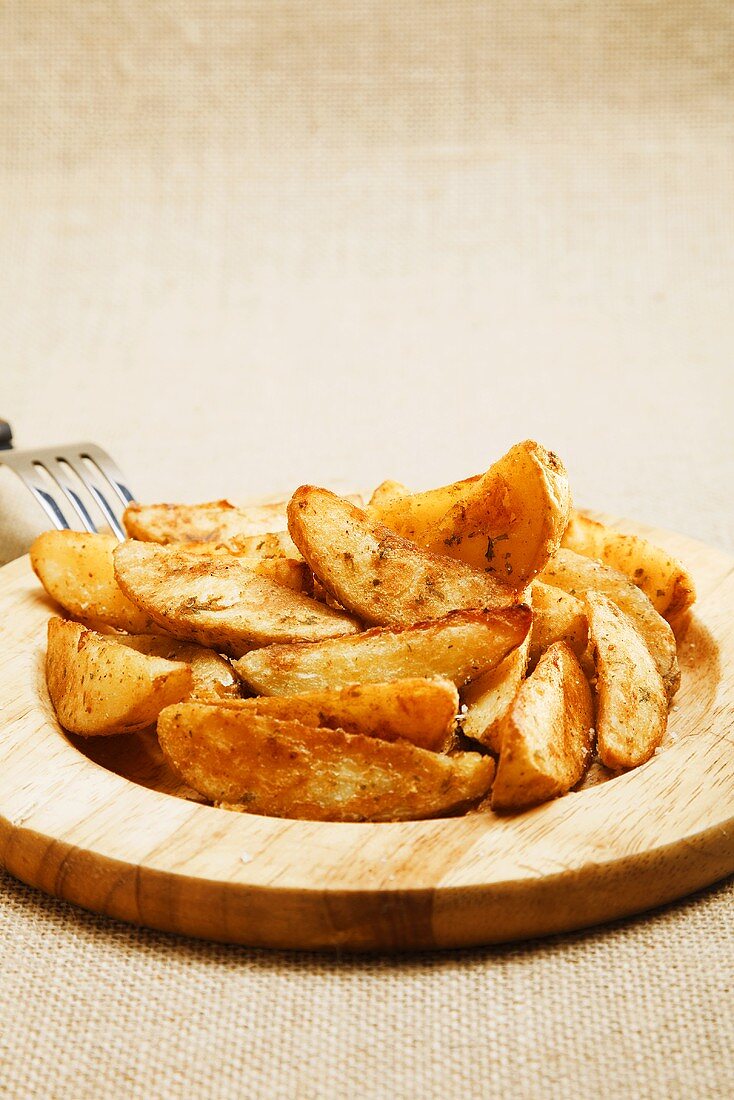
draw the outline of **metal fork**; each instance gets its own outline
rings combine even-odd
[[[107,452],[95,444],[82,443],[46,448],[34,451],[12,451],[12,430],[7,422],[0,420],[0,465],[6,465],[19,477],[42,508],[56,529],[81,529],[94,533],[106,525],[121,540],[125,538],[122,516],[125,507],[134,500],[124,476]]]

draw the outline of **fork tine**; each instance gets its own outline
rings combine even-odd
[[[89,459],[110,483],[122,503],[125,507],[135,499],[126,484],[122,473],[108,453],[95,444],[86,443],[79,447],[80,457]]]
[[[60,530],[69,529],[70,525],[57,499],[43,484],[38,472],[38,467],[45,469],[41,462],[37,462],[32,459],[13,454],[12,462],[3,460],[3,464],[10,466],[23,482],[49,518],[56,529]]]
[[[108,499],[110,487],[115,488],[115,484],[103,474],[96,460],[89,452],[94,449],[92,445],[84,445],[75,453],[67,453],[63,455],[64,460],[79,478],[92,497],[105,520],[119,540],[124,540],[126,536],[121,521],[121,509],[113,506]],[[118,496],[122,500],[120,493],[115,490]],[[90,462],[85,462],[86,457]]]
[[[65,464],[69,465],[66,459],[59,454],[53,463],[44,463],[44,467],[50,475],[58,484],[76,513],[84,529],[91,533],[97,532],[97,527],[93,521],[83,500],[66,471]]]

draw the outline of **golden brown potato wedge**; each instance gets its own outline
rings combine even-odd
[[[395,497],[381,506],[379,502],[371,510],[373,517],[392,530],[435,552],[462,560],[476,569],[487,572],[514,589],[522,590],[543,567],[558,547],[570,513],[570,492],[565,468],[556,455],[531,440],[515,446],[483,475],[426,493],[405,497]]]
[[[535,664],[541,655],[549,646],[558,641],[566,641],[577,656],[581,657],[587,648],[588,638],[588,626],[585,608],[582,601],[562,589],[548,585],[536,580],[532,583],[531,600],[533,612],[533,625],[531,634],[529,660],[531,665]]]
[[[54,617],[49,621],[46,676],[49,693],[60,724],[70,732],[87,736],[133,732],[154,723],[161,709],[186,698],[192,688],[192,672],[187,664],[141,653],[119,643],[116,637],[99,634],[73,622]]]
[[[510,651],[522,643],[530,628],[531,612],[524,604],[501,611],[457,611],[442,619],[403,628],[374,628],[352,638],[335,639],[319,643],[269,646],[249,653],[235,663],[235,671],[252,690],[265,695],[290,695],[313,691],[345,687],[353,683],[370,683],[419,677],[442,677],[461,687],[499,664]]]
[[[118,643],[129,647],[140,653],[188,664],[192,673],[192,685],[187,699],[194,700],[233,701],[241,699],[239,682],[230,663],[212,650],[193,643],[183,642],[171,637],[144,635],[128,635],[118,634],[114,637]]]
[[[460,720],[462,732],[499,754],[501,746],[502,720],[509,709],[525,676],[528,663],[528,654],[531,638],[530,633],[523,643],[509,654],[499,665],[468,685],[462,692],[462,702],[467,708]]]
[[[83,533],[67,530],[42,532],[34,541],[30,549],[31,564],[47,593],[71,615],[89,621],[136,633],[161,633],[160,627],[155,624],[150,616],[129,600],[120,588],[114,575],[113,552],[119,541],[112,535]]]
[[[573,652],[565,642],[557,642],[544,652],[533,673],[522,683],[502,724],[500,757],[491,799],[492,808],[501,810],[518,809],[554,798],[566,792],[581,779],[590,759],[593,741],[593,705],[589,685]]]
[[[256,574],[232,556],[204,556],[183,551],[174,546],[128,541],[119,545],[114,552],[115,574],[122,590],[157,623],[182,640],[193,641],[233,656],[239,656],[252,647],[277,642],[315,641],[356,633],[360,628],[353,618]]]
[[[415,678],[381,683],[354,684],[346,688],[286,696],[261,696],[232,703],[236,708],[280,720],[293,720],[312,727],[340,728],[349,733],[366,735],[389,741],[404,740],[431,751],[444,751],[451,747],[459,700],[457,689],[449,680]]]
[[[485,795],[490,786],[494,770],[493,760],[471,752],[448,756],[423,750],[403,741],[392,743],[339,730],[305,726],[296,721],[282,721],[238,708],[189,703],[169,708],[159,716],[158,735],[163,751],[185,782],[213,801],[251,813],[302,819],[337,821],[383,821],[420,819],[452,813],[467,807]]]
[[[663,681],[643,637],[630,617],[621,610],[613,600],[598,592],[589,592],[586,597],[590,633],[593,645],[597,676],[596,690],[598,699],[597,726],[598,755],[604,765],[615,771],[636,767],[649,759],[662,741],[667,723],[668,704]]]
[[[261,555],[257,552],[240,552],[237,548],[237,540],[232,539],[224,543],[170,543],[166,545],[203,557],[234,557],[243,565],[260,575],[294,591],[313,594],[313,576],[309,567],[294,548],[297,558],[288,557],[281,553]],[[265,539],[269,539],[275,536],[269,535]]]
[[[333,598],[363,621],[375,625],[406,626],[412,623],[441,618],[452,611],[461,609],[506,607],[516,602],[512,592],[493,578],[464,564],[429,552],[369,521],[364,511],[329,491],[311,486],[301,486],[294,494],[288,506],[289,531],[305,560]]]
[[[541,578],[544,582],[562,589],[579,598],[585,598],[589,593],[598,591],[608,596],[631,618],[644,639],[664,682],[669,700],[675,694],[680,682],[680,673],[677,656],[676,642],[670,625],[655,610],[647,596],[621,573],[610,567],[566,549],[561,549],[546,567]]]
[[[276,558],[281,559],[286,558],[302,560],[300,555],[288,532],[284,530],[256,535],[236,535],[222,541],[214,542],[184,542],[175,544],[181,548],[189,551],[205,553],[214,552],[229,553],[240,557],[244,560],[250,559],[260,562]]]
[[[123,519],[126,531],[131,538],[159,543],[222,542],[241,535],[250,536],[286,529],[286,501],[238,507],[226,499],[198,504],[148,504],[132,503],[126,508]]]
[[[562,546],[585,556],[601,561],[622,573],[648,596],[656,611],[670,621],[677,622],[695,601],[695,587],[692,577],[680,562],[661,548],[643,538],[612,529],[575,510],[572,515],[562,541]]]

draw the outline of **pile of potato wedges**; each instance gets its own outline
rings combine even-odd
[[[645,763],[661,744],[679,676],[675,633],[695,598],[693,582],[681,563],[642,538],[613,531],[572,508],[567,473],[557,456],[529,440],[512,447],[487,473],[418,494],[391,480],[380,484],[367,503],[304,484],[287,502],[241,507],[222,501],[197,505],[131,504],[124,515],[128,539],[66,531],[45,532],[31,546],[31,563],[46,591],[65,613],[49,621],[46,671],[49,694],[62,728],[83,736],[118,735],[155,726],[163,753],[185,784],[212,804],[243,812],[313,820],[379,822],[447,816],[465,812],[517,811],[560,796],[579,785],[593,759],[616,773]]]

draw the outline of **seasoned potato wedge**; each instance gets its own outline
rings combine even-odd
[[[131,538],[160,543],[223,542],[234,537],[256,535],[286,529],[286,501],[238,507],[225,499],[201,504],[146,504],[132,503],[126,508],[123,518],[126,531]]]
[[[666,729],[668,708],[664,683],[642,635],[631,618],[622,611],[613,600],[598,592],[588,592],[586,600],[597,675],[596,689],[598,698],[597,725],[598,755],[604,765],[613,770],[632,769],[648,760],[662,741]]]
[[[493,575],[513,589],[522,590],[543,567],[558,547],[570,513],[570,493],[566,471],[558,457],[531,440],[515,446],[484,474],[444,488],[410,496],[397,496],[371,507],[372,517],[399,534],[435,552],[462,560],[476,569]]]
[[[621,573],[611,567],[592,560],[567,549],[561,549],[546,567],[541,578],[544,582],[565,590],[578,598],[583,598],[592,592],[598,591],[608,596],[631,618],[644,639],[664,682],[669,700],[675,694],[680,682],[680,673],[677,656],[676,643],[671,627],[655,610],[647,596]]]
[[[534,671],[521,685],[502,723],[500,756],[491,799],[492,808],[504,810],[521,808],[554,798],[566,792],[581,779],[591,755],[593,739],[593,705],[589,685],[573,652],[565,642],[557,642],[545,651]]]
[[[229,661],[210,649],[188,642],[183,642],[171,637],[144,635],[119,635],[114,636],[117,642],[141,653],[171,661],[184,662],[190,666],[192,674],[192,684],[188,699],[195,700],[237,700],[241,698],[239,682]]]
[[[464,734],[482,743],[496,753],[500,752],[502,720],[509,709],[525,676],[528,663],[528,655],[532,635],[528,635],[524,642],[514,650],[495,668],[484,674],[465,688],[462,693],[462,702],[467,708],[461,719],[461,727]]]
[[[568,521],[571,499],[566,471],[558,457],[531,440],[515,446],[472,486],[465,499],[456,503],[430,534],[429,548],[465,561],[477,569],[483,569],[515,588],[524,588],[538,573],[557,549]]]
[[[584,654],[588,641],[588,627],[585,608],[582,601],[562,589],[536,581],[532,584],[531,599],[533,614],[533,625],[531,634],[529,660],[533,666],[545,650],[552,644],[558,641],[565,641],[579,658]]]
[[[300,555],[287,530],[256,535],[236,535],[222,541],[214,542],[198,542],[194,541],[175,543],[182,549],[195,552],[207,553],[214,552],[229,553],[245,560],[251,559],[257,563],[275,558],[281,559],[286,558],[302,560]]]
[[[294,493],[288,507],[289,531],[305,560],[331,596],[366,623],[377,625],[404,626],[417,622],[441,618],[452,611],[461,609],[506,607],[515,602],[511,591],[491,577],[464,564],[429,552],[369,521],[364,511],[329,491],[311,486],[303,486]]]
[[[192,688],[192,672],[187,664],[141,653],[119,643],[116,637],[99,634],[77,623],[53,617],[48,623],[48,644],[46,660],[46,676],[49,693],[60,724],[70,732],[87,736],[133,732],[154,723],[161,709],[186,698]]]
[[[71,615],[89,621],[136,633],[160,633],[162,629],[153,622],[150,616],[129,600],[119,587],[114,573],[113,552],[119,541],[112,535],[83,533],[67,530],[42,532],[34,541],[30,549],[31,564],[47,593]]]
[[[345,687],[353,683],[370,683],[420,677],[440,677],[462,686],[499,664],[510,651],[522,643],[530,628],[531,612],[524,604],[501,611],[457,611],[442,619],[403,628],[375,628],[353,637],[299,645],[275,645],[250,652],[235,663],[235,671],[252,690],[265,695],[291,695],[305,692]]]
[[[356,684],[337,690],[327,690],[288,696],[261,696],[232,703],[236,708],[281,720],[295,720],[306,726],[340,728],[349,733],[366,735],[389,741],[403,739],[430,751],[444,751],[451,747],[459,700],[457,689],[449,680],[414,678],[380,683]]]
[[[242,709],[189,703],[169,708],[159,716],[158,735],[163,751],[185,782],[214,802],[258,814],[303,819],[337,821],[382,821],[420,819],[453,813],[470,805],[488,793],[494,770],[493,760],[471,752],[447,756],[423,750],[403,741],[392,743],[339,730],[306,726],[296,721],[282,721]]]
[[[270,554],[262,557],[259,553],[239,552],[236,548],[236,540],[230,540],[225,543],[204,543],[164,544],[204,558],[219,557],[229,558],[235,557],[242,565],[256,573],[296,592],[313,593],[313,573],[299,554],[297,559],[280,554]]]
[[[277,642],[314,641],[356,633],[360,627],[351,617],[260,576],[244,566],[235,556],[204,556],[183,551],[174,546],[130,541],[118,545],[114,552],[115,574],[122,590],[155,621],[181,639],[195,642],[238,657],[252,647]]]
[[[695,600],[695,586],[691,576],[681,563],[661,548],[641,537],[623,533],[608,527],[577,511],[572,514],[562,541],[563,547],[603,562],[622,573],[647,595],[657,612],[670,621],[676,621],[688,610]]]

